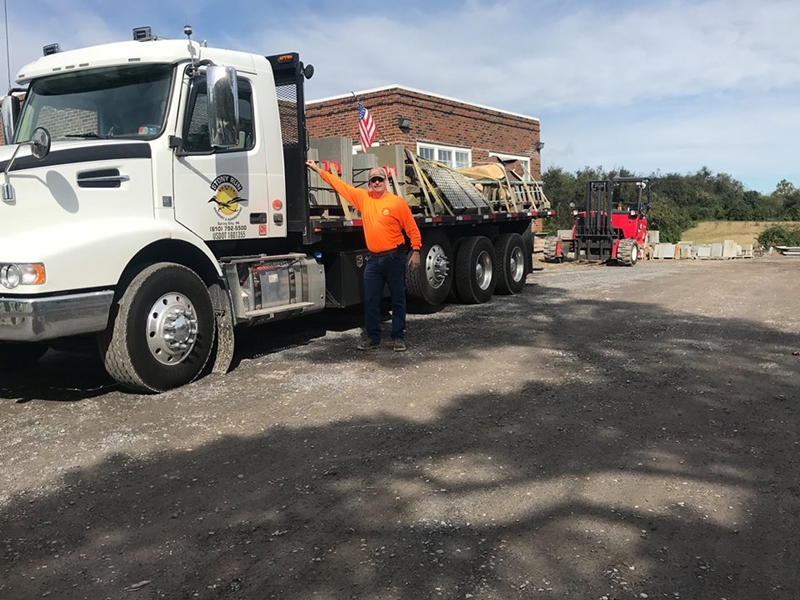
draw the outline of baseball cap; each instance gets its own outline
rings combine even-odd
[[[370,170],[369,172],[368,179],[375,177],[381,177],[385,179],[387,178],[387,175],[385,169],[381,167],[377,167]]]

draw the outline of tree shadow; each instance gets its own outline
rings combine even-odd
[[[8,598],[145,596],[156,598],[339,598],[366,599],[581,597],[765,598],[789,600],[800,597],[798,525],[800,506],[798,432],[798,335],[743,320],[702,317],[630,302],[615,303],[570,298],[555,287],[504,299],[477,309],[453,306],[413,322],[408,358],[382,352],[357,355],[344,335],[275,360],[336,375],[368,359],[378,374],[398,367],[398,359],[415,363],[431,378],[414,391],[399,385],[380,388],[386,407],[415,400],[435,404],[432,417],[401,417],[389,409],[308,425],[284,419],[255,436],[225,436],[190,451],[170,450],[142,457],[118,453],[98,463],[52,477],[54,490],[29,489],[13,496],[2,508],[4,556],[0,592]],[[494,376],[471,391],[457,384],[449,395],[435,385],[435,366],[464,367],[466,381],[476,360],[492,363]],[[503,378],[507,365],[531,362],[529,377]],[[355,393],[375,393],[375,382],[365,381]],[[336,403],[344,392],[333,391],[327,402]]]

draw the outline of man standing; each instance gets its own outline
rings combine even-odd
[[[392,337],[394,351],[404,351],[406,347],[404,341],[406,318],[405,279],[406,265],[406,251],[404,233],[409,238],[413,252],[409,261],[411,268],[416,269],[420,267],[421,235],[407,203],[400,197],[387,191],[387,173],[380,167],[370,170],[368,177],[368,191],[347,184],[331,173],[321,170],[313,160],[307,160],[306,166],[318,174],[341,196],[361,212],[366,243],[370,253],[364,273],[364,310],[366,338],[359,343],[358,350],[369,350],[377,348],[381,341],[380,304],[385,284],[389,288],[392,306]]]

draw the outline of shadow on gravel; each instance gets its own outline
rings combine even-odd
[[[502,352],[533,345],[548,352],[542,364],[531,364],[531,377],[504,395],[465,394],[444,403],[436,419],[423,423],[381,415],[297,428],[275,428],[256,438],[226,437],[190,452],[169,452],[145,458],[115,454],[102,463],[63,474],[58,492],[25,491],[2,508],[1,598],[278,598],[284,600],[319,598],[379,599],[576,597],[581,598],[746,598],[795,599],[800,596],[798,526],[800,510],[800,452],[798,448],[798,337],[744,322],[667,313],[646,305],[565,299],[557,288],[497,300],[481,311],[454,306],[427,320],[416,318],[411,328],[413,361],[479,360],[479,351],[498,350],[497,369],[502,369]],[[350,339],[337,339],[292,359],[317,364],[347,364]],[[252,352],[300,343],[290,326]],[[536,377],[554,368],[567,374],[562,384],[552,385]],[[64,363],[62,387],[74,373],[84,363]],[[378,364],[398,359],[388,352],[374,355]],[[332,326],[320,319],[321,335]]]
[[[50,350],[34,367],[11,373],[3,372],[0,376],[0,399],[14,400],[18,403],[24,403],[33,400],[43,400],[63,402],[75,402],[94,398],[120,389],[118,385],[105,371],[97,355],[87,354],[75,354]]]

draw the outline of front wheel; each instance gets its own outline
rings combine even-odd
[[[631,238],[620,240],[617,251],[617,261],[621,264],[627,266],[633,266],[638,262],[639,254],[639,247],[635,240]]]
[[[197,274],[183,266],[171,263],[157,263],[142,270],[132,281],[118,302],[111,325],[101,338],[101,352],[106,369],[112,377],[125,386],[138,391],[160,392],[189,383],[199,375],[211,355],[215,332],[215,319],[210,295],[207,287]]]

